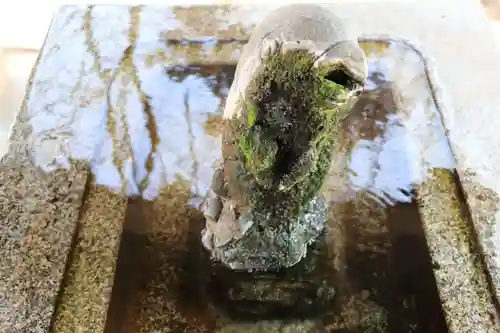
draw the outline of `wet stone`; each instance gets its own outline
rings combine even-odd
[[[127,202],[127,198],[113,193],[104,187],[91,184],[87,190],[87,194],[83,204],[76,239],[68,261],[66,275],[62,285],[53,320],[52,333],[81,332],[104,332],[106,315],[109,305],[114,278],[116,263]]]
[[[48,331],[54,309],[54,301],[57,297],[75,232],[89,172],[88,164],[71,160],[67,169],[60,169],[50,174],[46,174],[34,163],[32,154],[33,148],[26,139],[31,135],[33,129],[29,122],[32,114],[29,103],[25,100],[22,104],[11,133],[9,150],[0,163],[0,331],[9,333],[26,332],[40,333]],[[28,93],[33,92],[36,69],[40,62],[39,57],[27,87]]]
[[[106,293],[110,293],[116,257],[121,231],[121,220],[116,208],[123,204],[123,199],[107,200],[107,195],[95,189],[91,175],[91,163],[83,157],[86,151],[92,156],[95,142],[99,141],[99,130],[106,131],[105,122],[82,120],[86,116],[95,117],[95,103],[104,96],[101,89],[105,84],[93,81],[89,72],[76,70],[85,62],[85,53],[67,43],[66,32],[76,38],[85,36],[84,19],[85,7],[64,7],[55,17],[27,88],[27,94],[12,130],[9,151],[1,160],[0,171],[0,229],[1,270],[0,275],[0,332],[74,332],[80,330],[96,332],[103,324],[108,306]],[[84,144],[78,144],[78,125],[96,126],[84,135]],[[67,62],[67,47],[75,51],[71,62]],[[81,28],[66,30],[67,26]],[[53,316],[56,311],[59,315],[58,320]]]
[[[458,209],[462,198],[449,189],[456,180],[445,177],[446,188],[435,182],[435,168],[452,172],[455,166],[420,57],[404,43],[367,39],[361,42],[369,59],[369,76],[359,101],[344,125],[345,142],[336,149],[325,192],[330,208],[324,234],[303,271],[255,275],[214,267],[200,240],[205,218],[199,208],[211,185],[221,148],[218,122],[245,37],[266,10],[251,8],[227,8],[216,12],[213,7],[186,8],[109,6],[66,6],[56,15],[13,131],[10,150],[0,163],[0,332],[48,332],[51,322],[58,333],[90,332],[123,333],[337,332],[426,333],[469,332],[473,326],[494,332],[496,316],[492,312],[481,260],[471,254],[470,233],[460,233],[463,221],[448,214]],[[303,294],[321,299],[319,314],[290,318],[272,312],[278,307],[289,312],[312,311],[314,305],[295,301]],[[472,181],[466,185],[474,200],[490,211],[496,209],[496,198]],[[491,213],[472,216],[491,225]],[[245,309],[256,310],[252,318],[240,318]],[[458,228],[445,228],[448,221]],[[490,226],[480,232],[491,234]]]
[[[455,332],[466,330],[477,330],[483,332],[498,332],[500,323],[495,306],[494,294],[485,274],[486,265],[472,228],[472,222],[461,193],[461,189],[457,184],[457,175],[449,170],[435,169],[432,173],[432,177],[418,188],[418,196],[420,204],[420,211],[425,222],[425,227],[429,240],[430,251],[433,255],[435,270],[434,270],[443,300],[443,305],[450,316],[454,316],[458,320],[450,322],[450,331]],[[458,289],[461,296],[452,303],[450,301]],[[443,219],[447,221],[446,225],[442,224]]]
[[[221,220],[234,219],[234,223],[242,226],[235,236],[212,248],[212,257],[234,269],[267,271],[295,265],[307,254],[307,246],[318,238],[326,221],[328,206],[320,192],[334,155],[333,147],[338,139],[341,125],[355,99],[350,98],[366,79],[367,71],[366,59],[356,40],[350,38],[344,23],[333,13],[318,5],[288,5],[269,13],[255,29],[244,49],[236,69],[235,78],[229,91],[223,115],[222,138],[223,172],[228,191],[223,204],[235,206],[238,213],[233,217],[222,211]],[[215,180],[214,187],[220,187]]]
[[[345,142],[339,145],[328,177],[325,195],[330,204],[329,217],[321,243],[305,269],[261,274],[228,270],[223,266],[214,266],[200,241],[204,220],[200,206],[190,204],[200,188],[209,189],[221,155],[214,154],[209,158],[202,154],[209,150],[220,152],[220,145],[212,145],[213,133],[201,133],[192,140],[200,146],[193,156],[192,172],[187,172],[173,164],[169,164],[175,175],[153,200],[134,199],[128,206],[111,302],[105,332],[168,332],[173,329],[179,332],[255,332],[265,328],[269,331],[312,332],[316,330],[330,332],[447,332],[447,325],[434,275],[413,186],[425,179],[429,166],[438,165],[454,168],[439,119],[424,85],[412,94],[406,93],[405,84],[417,85],[421,68],[419,60],[405,45],[395,43],[375,44],[380,50],[373,52],[367,42],[370,72],[364,92],[344,125]],[[196,101],[206,101],[205,91],[213,91],[213,104],[203,103],[205,108],[211,106],[219,115],[232,75],[227,67],[179,67],[175,67],[175,77],[182,77],[171,89],[185,88],[190,80],[202,80],[202,88],[191,94],[188,111],[195,112],[198,108]],[[388,79],[391,70],[409,75],[394,83]],[[194,127],[204,128],[202,122],[209,118],[192,116]],[[324,303],[295,302],[298,298],[311,299],[314,294]],[[189,152],[190,144],[188,139],[178,146],[178,152]],[[403,60],[393,69],[387,69],[387,64],[393,64],[393,57]],[[302,311],[309,315],[297,317],[283,315]],[[415,164],[416,156],[424,156],[423,160]],[[407,104],[401,104],[402,97],[406,97]],[[205,158],[205,164],[194,163]],[[419,125],[422,132],[413,130]],[[446,302],[453,305],[453,297]],[[413,103],[426,106],[418,108]],[[443,154],[431,154],[434,150]]]
[[[70,170],[60,170],[44,177],[40,177],[40,172],[35,167],[31,167],[28,160],[13,148],[0,162],[0,298],[0,331],[12,333],[31,332],[36,333],[48,332],[54,308],[54,301],[58,294],[75,231],[89,169],[83,164],[74,164]]]
[[[336,282],[337,271],[332,267],[328,267],[331,263],[328,253],[328,249],[324,239],[329,235],[323,235],[317,243],[309,249],[310,253],[298,264],[291,268],[286,268],[273,272],[259,272],[237,271],[228,268],[221,264],[212,263],[211,278],[209,286],[214,302],[225,309],[231,317],[253,320],[257,318],[286,318],[317,316],[323,313],[332,311],[335,307],[336,286],[340,283]]]

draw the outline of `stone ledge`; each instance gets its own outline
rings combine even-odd
[[[46,330],[53,308],[53,301],[61,281],[85,186],[89,172],[86,166],[79,164],[68,171],[60,170],[41,180],[37,169],[29,167],[25,143],[31,132],[28,113],[32,116],[49,104],[50,100],[37,101],[37,96],[46,95],[44,85],[53,74],[51,66],[58,59],[65,59],[62,53],[51,59],[62,48],[58,43],[72,38],[91,41],[86,50],[81,52],[83,58],[97,55],[99,74],[104,81],[109,80],[108,74],[119,62],[121,54],[109,53],[109,45],[117,48],[128,47],[130,36],[152,36],[141,40],[144,44],[142,57],[151,57],[151,64],[164,64],[166,55],[150,56],[168,40],[199,39],[208,36],[219,38],[244,40],[253,26],[269,8],[257,8],[241,7],[233,11],[225,10],[212,15],[191,16],[197,14],[185,9],[176,9],[182,23],[172,17],[173,10],[159,11],[153,7],[142,8],[151,19],[138,23],[124,18],[129,8],[108,6],[96,7],[94,31],[85,30],[86,7],[82,6],[67,6],[59,12],[57,25],[51,27],[51,47],[45,45],[41,55],[43,71],[35,84],[38,91],[32,97],[33,87],[28,88],[31,103],[25,102],[17,119],[12,138],[13,144],[9,153],[2,161],[3,172],[0,176],[0,189],[4,191],[5,209],[1,210],[8,230],[2,237],[2,252],[1,279],[8,279],[10,290],[0,293],[5,299],[5,304],[12,305],[8,310],[17,309],[18,321],[14,322],[14,317],[4,316],[0,328],[9,332],[20,332],[31,324],[33,333]],[[500,120],[495,110],[500,101],[495,89],[497,79],[494,67],[500,53],[494,43],[487,43],[493,38],[477,4],[471,1],[459,0],[449,4],[424,2],[388,3],[339,3],[332,8],[352,26],[354,31],[366,34],[387,34],[400,36],[413,41],[422,47],[423,52],[435,59],[436,69],[454,105],[447,108],[443,115],[458,163],[459,169],[477,230],[489,259],[488,264],[498,290],[500,286],[495,259],[500,243],[496,228],[498,223],[494,217],[498,209],[495,205],[486,207],[476,202],[483,202],[484,190],[477,192],[475,182],[495,193],[500,192],[500,171],[497,167],[500,158],[497,152],[500,145],[496,131]],[[237,58],[230,46],[221,56],[226,62]],[[56,233],[38,231],[45,226],[45,221],[53,221]],[[79,71],[78,67],[70,63],[63,68],[66,74]],[[209,61],[199,52],[191,62]],[[148,34],[151,28],[161,30],[157,37]],[[37,203],[43,205],[44,211],[36,215]],[[13,270],[15,278],[23,275],[24,280],[13,280],[9,275]],[[457,81],[457,68],[465,79]],[[415,30],[426,21],[426,30]],[[352,17],[364,17],[361,24]],[[72,117],[74,110],[62,115]],[[53,248],[52,241],[61,246]],[[46,202],[56,200],[45,207]],[[217,56],[213,61],[221,61]],[[489,210],[485,216],[484,208]],[[111,246],[111,253],[116,250]]]
[[[116,264],[127,204],[127,197],[111,193],[108,189],[90,183],[82,209],[77,238],[73,245],[71,255],[68,260],[66,275],[61,288],[51,332],[56,333],[89,332],[95,333],[104,332],[104,328],[114,280]]]
[[[30,147],[26,143],[32,129],[29,123],[30,116],[26,97],[16,118],[10,138],[11,143],[8,152],[0,161],[0,217],[1,223],[0,244],[0,303],[2,307],[0,311],[0,331],[12,333],[21,332],[45,332],[49,329],[55,301],[61,283],[77,222],[83,195],[89,171],[84,163],[74,163],[69,170],[61,169],[51,174],[46,175],[33,165]],[[27,88],[27,95],[31,93],[36,66],[30,77]],[[41,55],[35,63],[39,63]]]

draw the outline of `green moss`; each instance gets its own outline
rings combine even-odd
[[[256,106],[253,104],[249,104],[247,112],[248,112],[248,119],[247,124],[249,128],[255,125],[256,120],[257,112]]]
[[[283,54],[278,53],[270,56],[265,59],[246,93],[246,103],[242,105],[243,115],[240,119],[233,119],[234,130],[240,156],[243,161],[245,172],[251,175],[255,182],[252,186],[251,202],[258,203],[264,198],[286,201],[296,215],[311,200],[321,187],[331,162],[333,145],[337,136],[341,121],[347,114],[344,106],[349,94],[348,89],[325,78],[326,73],[333,68],[318,68],[314,66],[315,56],[301,49]]]
[[[247,168],[255,177],[255,179],[261,186],[266,186],[265,179],[268,172],[272,167],[278,148],[276,144],[277,143],[266,141],[258,143],[254,142],[254,137],[251,135],[241,135],[238,139],[238,145],[241,152]]]

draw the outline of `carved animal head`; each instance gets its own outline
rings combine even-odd
[[[292,44],[288,43],[267,42],[266,50],[252,80],[248,86],[244,97],[240,101],[241,115],[235,123],[236,142],[245,166],[245,174],[250,174],[261,189],[287,193],[309,200],[320,187],[330,164],[332,147],[342,119],[348,114],[348,106],[361,90],[363,81],[345,67],[345,62],[327,62],[325,56],[331,49],[325,49],[322,54],[311,53],[306,42]]]

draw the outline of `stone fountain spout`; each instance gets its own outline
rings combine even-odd
[[[211,190],[204,204],[206,226],[202,233],[204,246],[211,252],[212,258],[235,270],[250,270],[269,271],[294,266],[307,254],[307,247],[320,236],[328,214],[328,205],[322,194],[322,187],[334,155],[333,150],[342,120],[346,117],[367,76],[367,63],[356,39],[349,36],[341,20],[330,11],[319,5],[288,5],[273,11],[255,29],[243,51],[225,106],[222,130],[222,160],[214,175]]]

